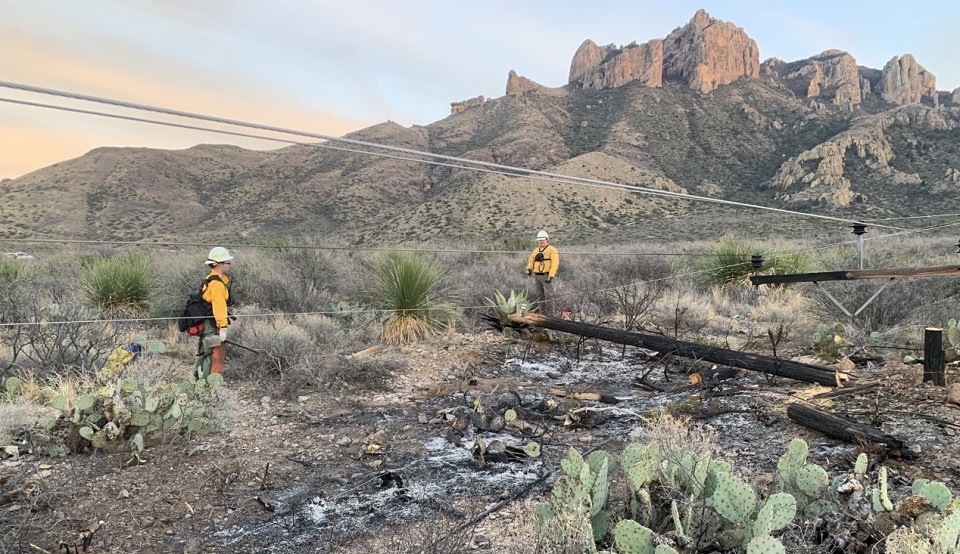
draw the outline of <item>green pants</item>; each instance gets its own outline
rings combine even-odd
[[[216,326],[212,322],[208,321],[204,323],[203,329],[198,338],[197,360],[195,364],[194,373],[197,379],[205,379],[210,373],[212,362],[213,349],[205,344],[204,338],[216,333]]]

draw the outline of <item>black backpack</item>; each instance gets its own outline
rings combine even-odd
[[[203,295],[210,281],[215,280],[223,283],[222,279],[218,275],[214,274],[205,278],[199,290],[189,296],[186,304],[178,320],[178,327],[181,332],[186,332],[190,335],[198,335],[202,330],[203,323],[207,320],[213,317],[212,305],[207,301],[203,299]]]

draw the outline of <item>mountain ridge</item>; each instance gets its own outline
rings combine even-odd
[[[406,127],[387,121],[346,135],[350,139],[615,183],[854,218],[879,217],[905,210],[911,215],[960,199],[960,91],[935,91],[935,78],[910,55],[896,56],[882,69],[862,68],[849,53],[833,49],[795,63],[771,59],[760,62],[756,44],[736,25],[713,19],[702,9],[684,26],[677,28],[655,46],[600,47],[587,40],[573,57],[567,86],[545,88],[511,70],[505,96],[494,99],[476,98],[451,104],[452,115],[434,123]],[[0,181],[0,234],[12,240],[40,235],[90,239],[169,240],[202,232],[212,240],[232,240],[272,234],[319,234],[341,241],[424,241],[440,236],[479,240],[522,238],[538,227],[564,230],[568,238],[598,236],[614,231],[626,239],[674,229],[694,234],[709,232],[696,226],[663,223],[704,215],[688,202],[581,185],[552,183],[529,177],[496,175],[460,168],[363,154],[357,145],[328,143],[290,146],[267,152],[220,145],[202,145],[176,151],[135,148],[101,148],[15,179]],[[745,215],[711,209],[710,233],[743,230]]]

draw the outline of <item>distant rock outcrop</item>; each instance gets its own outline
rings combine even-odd
[[[469,108],[483,105],[486,101],[483,95],[458,102],[451,102],[451,114],[455,114],[463,111]]]
[[[759,77],[759,49],[740,27],[710,17],[706,11],[700,9],[687,25],[676,29],[664,40],[655,39],[642,44],[632,43],[622,48],[612,45],[600,46],[588,39],[579,47],[572,60],[568,82],[585,89],[604,89],[617,87],[632,81],[639,81],[647,86],[660,87],[664,78],[676,79],[701,92],[708,92],[743,77]]]
[[[543,86],[528,78],[519,75],[513,70],[509,71],[506,87],[506,95],[511,96],[519,96],[529,92],[541,89]]]
[[[789,64],[775,58],[765,61],[762,65],[763,75],[770,75],[781,79],[787,87],[799,96],[811,99],[829,100],[832,104],[852,110],[859,106],[865,94],[864,87],[868,93],[870,89],[869,81],[862,78],[855,59],[849,53],[839,50],[828,50],[816,56]]]
[[[755,41],[749,38],[743,30],[735,25],[712,18],[702,9],[697,11],[688,24],[673,31],[664,40],[663,50],[664,66],[663,73],[665,78],[676,78],[686,83],[693,89],[705,93],[744,77],[759,77],[759,50]]]
[[[647,86],[658,87],[662,86],[663,52],[662,40],[656,39],[640,45],[633,43],[621,49],[617,49],[613,44],[601,47],[589,40],[585,41],[576,52],[571,63],[569,82],[579,84],[581,88],[597,90],[617,87],[632,81],[639,81]]]
[[[960,88],[958,88],[953,90],[951,96],[951,100],[953,104],[960,104]]]
[[[879,85],[879,90],[882,98],[887,101],[898,105],[915,104],[927,99],[935,106],[938,102],[938,95],[935,88],[936,82],[935,76],[926,70],[909,53],[901,57],[894,56],[884,67]]]

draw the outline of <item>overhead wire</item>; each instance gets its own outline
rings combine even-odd
[[[699,201],[744,208],[756,209],[789,215],[849,223],[850,219],[759,205],[649,188],[561,174],[427,152],[409,148],[387,145],[366,141],[262,124],[131,102],[5,81],[0,81],[0,87],[27,92],[107,105],[223,124],[347,144],[467,164],[470,167],[456,166],[465,169],[477,170],[481,168],[494,169],[516,176],[532,177],[537,176],[587,186],[625,190],[645,194],[690,201]],[[877,226],[901,230],[901,228],[881,224]],[[356,151],[355,153],[378,154],[368,151]]]
[[[292,140],[157,120],[1,97],[0,101],[17,104],[175,127],[269,141],[309,146],[442,166],[535,179],[612,189],[690,201],[700,201],[833,221],[850,222],[850,219],[809,213],[654,189],[510,166],[351,139],[199,114],[75,93],[0,81],[0,87],[110,105],[117,107],[151,112],[261,130],[379,149],[457,162],[456,164],[440,162],[429,159],[411,158],[379,152]],[[207,244],[189,243],[114,241],[70,241],[54,239],[33,239],[33,242],[66,242],[153,245],[189,244],[198,246]],[[898,231],[898,232],[867,239],[874,239],[909,233],[926,231],[922,229],[905,229],[888,225],[873,225]],[[435,252],[486,252],[507,253],[504,251],[448,250],[429,250]],[[339,249],[336,247],[284,246],[286,248]],[[151,318],[119,321],[149,321],[177,318]],[[625,253],[622,255],[666,255],[662,253]],[[330,314],[343,312],[309,312],[316,314]],[[463,309],[485,308],[489,306],[476,306]],[[619,287],[646,283],[642,281]],[[932,227],[949,227],[958,223]],[[695,273],[676,275],[670,278],[699,273]],[[604,254],[597,252],[586,252],[584,254]],[[691,255],[686,252],[671,255]],[[381,250],[397,250],[397,248],[385,248]],[[413,251],[424,251],[424,249],[407,249]],[[101,322],[112,320],[91,320]]]

